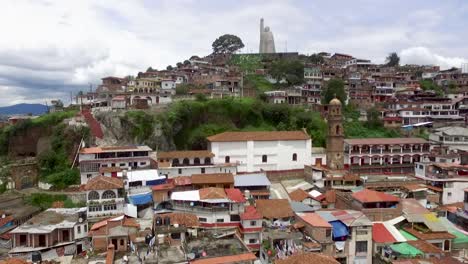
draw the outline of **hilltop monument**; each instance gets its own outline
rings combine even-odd
[[[264,20],[262,17],[260,20],[260,38],[259,53],[275,53],[275,47],[273,33],[271,32],[269,27],[264,27]]]

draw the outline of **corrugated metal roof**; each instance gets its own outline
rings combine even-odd
[[[259,173],[255,174],[249,174],[235,175],[234,178],[234,186],[237,187],[259,186],[269,186],[272,184],[271,183],[268,179],[265,173]]]

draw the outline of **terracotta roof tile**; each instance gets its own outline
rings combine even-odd
[[[174,178],[174,182],[176,186],[181,186],[190,185],[192,184],[192,180],[190,176],[179,176]]]
[[[215,199],[226,199],[227,197],[227,196],[223,188],[217,188],[211,187],[209,188],[204,188],[199,190],[199,192],[200,200]]]
[[[122,179],[113,177],[99,176],[93,178],[88,181],[85,187],[86,190],[99,190],[118,189],[123,188],[123,183]]]
[[[401,200],[397,197],[383,192],[374,191],[374,190],[365,189],[360,191],[359,191],[352,194],[353,198],[354,198],[362,203],[367,203],[386,202],[397,202]]]
[[[277,218],[282,218],[294,216],[293,210],[292,209],[287,199],[271,199],[269,200],[256,200],[256,208],[259,213],[263,215],[263,217],[270,219]]]
[[[286,259],[275,260],[274,263],[277,264],[312,264],[310,263],[317,264],[332,264],[336,263],[336,264],[340,263],[337,260],[330,256],[324,254],[316,253],[301,253],[294,255],[286,258]]]
[[[307,140],[312,138],[305,131],[299,130],[301,131],[266,131],[244,132],[226,132],[215,135],[208,137],[208,141],[215,142],[220,142],[243,141],[265,141],[288,140]]]
[[[294,201],[301,202],[307,198],[311,198],[307,192],[302,189],[297,189],[290,193],[289,192],[289,196],[293,202]]]
[[[246,202],[246,200],[243,194],[240,190],[235,188],[230,188],[232,189],[225,189],[225,192],[228,198],[232,201],[238,203],[242,203]]]
[[[165,214],[155,215],[155,217],[159,216],[163,218],[167,216],[170,217],[170,223],[173,224],[179,224],[180,226],[191,227],[199,227],[200,224],[197,216],[193,214],[187,213],[183,213],[176,212],[172,213],[169,213]]]
[[[428,232],[426,233],[420,232],[410,227],[404,227],[403,229],[412,235],[419,239],[424,240],[443,239],[452,239],[456,238],[455,236],[447,232]]]
[[[194,174],[191,176],[191,180],[192,184],[218,184],[216,183],[223,184],[233,184],[234,182],[234,178],[232,174],[233,173],[214,173],[212,174]]]
[[[244,253],[235,255],[218,257],[207,258],[197,259],[190,262],[192,264],[226,264],[237,263],[241,263],[249,261],[253,261],[257,259],[257,258],[253,253],[249,252],[248,253]]]
[[[206,150],[202,150],[200,151],[178,151],[162,152],[158,152],[157,154],[157,158],[159,159],[163,159],[182,158],[193,158],[197,157],[201,158],[210,157],[214,157],[214,154],[211,152]]]
[[[241,220],[250,220],[261,219],[263,218],[261,214],[258,212],[254,206],[246,206],[244,211],[245,212],[240,215]]]
[[[315,213],[299,213],[298,216],[300,218],[306,223],[310,225],[310,226],[319,227],[331,228],[332,226],[324,219],[319,215]]]
[[[435,254],[442,253],[444,252],[439,248],[423,240],[409,240],[408,243],[418,249],[425,253]]]
[[[14,220],[14,217],[10,215],[11,216],[7,216],[3,218],[0,218],[0,227],[1,227]]]

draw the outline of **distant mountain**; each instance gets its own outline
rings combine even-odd
[[[14,115],[27,114],[31,113],[33,115],[39,115],[43,114],[47,112],[48,108],[46,105],[38,104],[26,104],[22,103],[24,104],[18,104],[4,107],[0,107],[0,115]]]

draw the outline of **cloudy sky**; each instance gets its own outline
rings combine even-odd
[[[70,93],[89,89],[89,84],[98,85],[102,76],[114,75],[118,76],[133,75],[151,66],[160,69],[188,58],[192,55],[206,55],[210,53],[213,40],[220,35],[227,33],[238,35],[245,43],[244,52],[256,52],[258,48],[258,25],[260,17],[264,17],[267,25],[271,27],[275,37],[277,51],[297,51],[307,54],[322,51],[347,53],[359,58],[368,58],[378,63],[383,61],[389,52],[395,51],[400,54],[402,63],[437,64],[444,68],[459,67],[462,62],[468,62],[468,0],[403,0],[381,1],[369,0],[341,1],[329,0],[279,1],[231,0],[190,0],[182,1],[170,0],[126,1],[104,0],[95,1],[41,0],[3,1],[0,23],[0,106],[24,102],[33,103],[58,98],[69,102]]]

